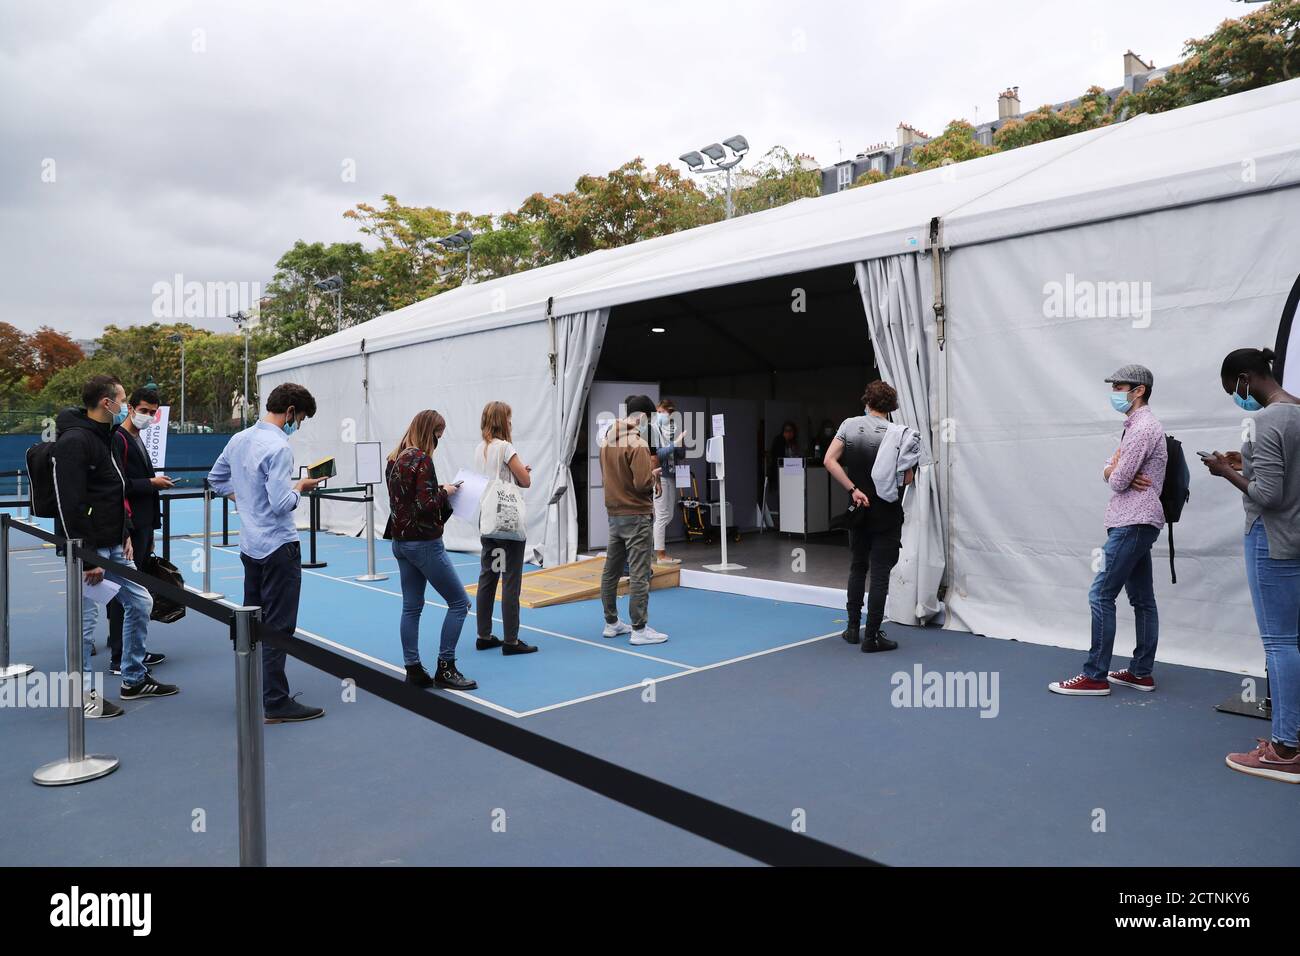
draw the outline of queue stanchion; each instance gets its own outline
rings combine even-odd
[[[9,549],[11,516],[6,512],[0,512],[0,680],[23,676],[33,671],[33,664],[12,664],[10,654],[10,560]]]
[[[36,770],[32,778],[37,785],[54,786],[73,784],[102,777],[117,769],[119,762],[115,755],[85,754],[83,648],[82,644],[83,562],[77,553],[81,545],[80,539],[68,539],[65,544],[66,571],[67,641],[66,653],[67,669],[64,684],[67,689],[68,743],[68,757],[45,764]]]
[[[267,863],[264,740],[261,646],[254,633],[254,621],[260,621],[261,610],[257,607],[242,606],[235,608],[231,628],[235,654],[235,668],[239,842],[240,865],[265,867]]]
[[[229,498],[223,495],[221,499],[222,501],[222,548],[229,547]]]
[[[210,600],[216,600],[224,596],[222,593],[213,591],[211,587],[211,540],[212,534],[211,517],[212,490],[205,477],[203,489],[203,585],[202,596]]]
[[[303,569],[317,569],[327,566],[327,562],[318,560],[317,555],[316,537],[320,522],[319,495],[312,491],[307,493],[309,500],[309,561],[300,563]]]
[[[388,575],[376,573],[375,537],[374,532],[374,506],[373,485],[366,485],[366,527],[367,549],[367,574],[356,577],[357,581],[380,581],[388,579]]]
[[[170,532],[171,522],[170,495],[163,494],[161,498],[162,518],[162,556],[164,560],[170,562],[171,558],[171,536]]]
[[[20,506],[20,516],[30,520],[31,516],[31,503],[29,499],[26,504]],[[24,497],[23,486],[23,473],[19,471],[17,477],[17,489],[18,497],[21,501]]]

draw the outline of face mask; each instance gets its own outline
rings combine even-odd
[[[660,412],[656,416],[658,423],[662,426],[667,426],[669,423],[670,417],[668,413]]]
[[[1244,410],[1253,412],[1259,410],[1263,407],[1254,397],[1249,394],[1249,390],[1247,385],[1247,393],[1245,399],[1235,390],[1233,396],[1234,401],[1238,406]]]
[[[282,430],[286,436],[291,436],[297,431],[299,426],[296,420],[296,414],[290,409],[285,422],[282,426]]]
[[[1120,392],[1112,391],[1110,394],[1110,401],[1114,410],[1122,413],[1126,413],[1132,408],[1132,403],[1128,392]]]
[[[138,412],[132,416],[132,422],[136,428],[142,430],[150,426],[153,420],[153,416],[150,413]]]
[[[118,409],[113,418],[113,423],[115,426],[119,426],[125,422],[128,414],[127,406],[125,404],[121,404]]]

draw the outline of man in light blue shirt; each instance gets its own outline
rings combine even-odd
[[[294,516],[302,494],[315,488],[321,479],[293,479],[293,455],[286,439],[317,411],[315,400],[305,387],[287,382],[275,388],[266,401],[267,414],[253,426],[231,437],[206,479],[216,493],[234,498],[239,508],[241,560],[244,566],[244,605],[262,607],[262,622],[271,628],[291,635],[295,632],[301,584],[301,552]],[[263,699],[266,723],[296,722],[323,716],[324,709],[302,705],[291,697],[285,671],[285,652],[263,644]]]

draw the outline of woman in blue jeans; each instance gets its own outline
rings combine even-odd
[[[384,537],[392,539],[392,551],[398,563],[403,596],[400,634],[408,682],[420,687],[436,686],[456,690],[472,690],[478,685],[460,673],[456,666],[456,647],[469,607],[469,598],[448,557],[442,539],[444,523],[451,516],[447,498],[456,491],[456,485],[439,485],[432,455],[446,428],[445,418],[432,409],[418,412],[390,457],[385,471],[391,511]],[[437,666],[432,678],[422,666],[418,649],[419,626],[427,585],[431,584],[448,606],[442,626]]]
[[[1222,385],[1242,410],[1255,413],[1246,432],[1251,436],[1239,453],[1215,453],[1203,459],[1210,472],[1228,480],[1243,493],[1246,532],[1244,541],[1246,573],[1265,654],[1272,704],[1271,740],[1260,739],[1253,752],[1228,754],[1226,762],[1230,768],[1258,777],[1300,784],[1300,564],[1300,400],[1283,389],[1272,372],[1273,352],[1268,349],[1238,349],[1226,356],[1221,369]]]

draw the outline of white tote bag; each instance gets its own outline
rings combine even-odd
[[[479,520],[480,536],[507,540],[526,541],[526,525],[525,504],[521,489],[513,483],[500,479],[501,459],[504,443],[493,442],[496,447],[496,465],[489,470],[489,479],[480,501]]]

